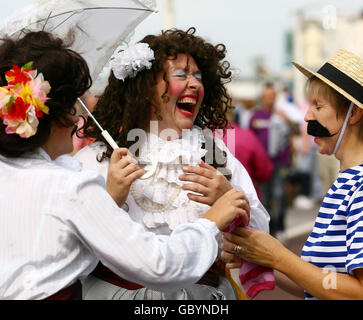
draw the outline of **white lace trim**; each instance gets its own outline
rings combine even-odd
[[[194,125],[193,130],[189,130],[184,133],[181,139],[177,139],[169,141],[163,140],[156,135],[148,132],[146,142],[140,146],[138,160],[141,164],[152,165],[148,156],[151,155],[154,160],[161,164],[169,166],[169,169],[175,165],[185,164],[193,165],[197,165],[202,157],[206,154],[207,150],[202,149],[202,145],[205,141],[202,129]],[[177,180],[173,179],[168,181],[177,183]]]
[[[170,229],[174,229],[178,224],[193,221],[199,218],[208,210],[209,206],[192,201],[186,196],[189,191],[184,191],[181,187],[185,183],[179,180],[179,175],[184,174],[182,167],[186,164],[197,165],[200,160],[207,151],[201,148],[204,138],[201,128],[194,127],[188,134],[184,135],[182,139],[167,141],[163,140],[152,134],[148,134],[148,141],[140,147],[140,152],[139,163],[146,163],[145,170],[148,171],[152,165],[147,155],[152,154],[153,158],[157,160],[157,167],[155,175],[148,179],[144,180],[139,179],[134,182],[131,188],[131,194],[138,205],[144,212],[143,222],[149,228],[156,228],[160,226],[167,225]]]

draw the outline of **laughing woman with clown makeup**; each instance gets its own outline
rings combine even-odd
[[[241,258],[262,265],[275,268],[277,276],[277,285],[290,292],[307,299],[363,299],[363,59],[345,50],[341,50],[316,72],[312,72],[297,63],[293,63],[307,78],[306,93],[311,105],[305,115],[308,133],[312,135],[320,153],[334,156],[340,161],[340,171],[338,177],[327,193],[319,210],[314,227],[303,248],[300,258],[283,246],[279,241],[267,234],[258,230],[237,228],[235,232],[224,235],[222,258],[229,260],[229,266],[237,267]]]
[[[179,224],[196,220],[222,195],[232,187],[244,192],[246,198],[240,203],[246,212],[244,223],[268,233],[268,214],[259,201],[257,195],[247,171],[228,149],[222,140],[213,138],[212,131],[217,128],[224,129],[227,124],[227,111],[232,105],[224,84],[230,80],[229,64],[224,59],[226,51],[224,45],[212,45],[194,34],[196,29],[184,30],[167,30],[158,35],[148,35],[137,44],[116,54],[111,63],[112,70],[108,84],[93,113],[103,127],[107,129],[119,146],[126,147],[146,171],[146,175],[128,185],[130,192],[125,200],[124,208],[133,220],[141,224],[146,230],[168,237]],[[116,277],[102,265],[98,266],[93,275],[88,278],[84,285],[86,299],[233,299],[241,297],[225,276],[225,266],[219,259],[199,282],[190,287],[169,293],[155,291]],[[106,174],[112,149],[107,145],[92,121],[88,121],[84,131],[87,137],[94,138],[96,142],[79,151],[76,157],[83,162],[84,167]]]

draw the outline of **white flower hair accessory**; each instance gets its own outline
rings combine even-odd
[[[122,51],[118,52],[110,63],[114,76],[118,79],[124,81],[127,77],[134,78],[138,72],[144,69],[150,69],[152,65],[151,61],[155,59],[154,56],[154,52],[147,43],[138,43]]]

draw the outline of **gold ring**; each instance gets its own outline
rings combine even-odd
[[[240,201],[240,206],[243,206],[244,202],[241,198]]]
[[[240,255],[242,251],[242,247],[239,245],[235,245],[234,250],[233,248],[233,253],[236,255]]]

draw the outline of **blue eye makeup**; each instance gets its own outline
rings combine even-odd
[[[178,77],[185,78],[189,75],[188,74],[186,70],[175,70],[171,75],[171,77]],[[192,74],[197,80],[201,82],[202,80],[202,76],[200,72],[195,72],[197,73]]]
[[[187,72],[184,70],[176,70],[170,75],[173,77],[185,77],[187,76]]]
[[[195,73],[193,75],[197,80],[201,82],[202,80],[202,74],[199,72]]]

